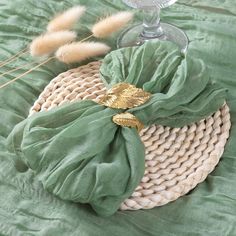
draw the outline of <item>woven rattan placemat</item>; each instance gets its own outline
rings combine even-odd
[[[212,172],[218,163],[223,153],[225,145],[229,136],[229,132],[231,124],[229,110],[228,106],[225,104],[221,109],[211,116],[197,123],[179,128],[173,128],[154,125],[141,131],[141,138],[146,148],[146,169],[143,179],[130,198],[125,200],[120,207],[121,210],[129,210],[148,209],[166,204],[177,199],[191,190],[199,183],[205,180],[208,174]],[[99,76],[99,70],[101,63],[97,61],[75,69],[70,70],[59,75],[51,81],[41,94],[30,111],[30,115],[36,112],[44,111],[69,102],[84,99],[90,99],[98,101],[99,97],[104,94],[106,90]]]

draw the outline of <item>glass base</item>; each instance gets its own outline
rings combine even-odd
[[[165,23],[161,23],[161,28],[162,26],[163,33],[160,37],[156,37],[146,38],[142,36],[143,26],[142,24],[137,25],[130,28],[129,28],[123,32],[119,38],[118,37],[117,46],[118,48],[134,46],[139,46],[143,44],[145,42],[151,40],[157,40],[155,39],[166,41],[170,41],[176,43],[184,54],[187,52],[188,44],[188,38],[186,34],[180,29],[173,25]]]

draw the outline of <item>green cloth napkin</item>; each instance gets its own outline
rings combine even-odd
[[[123,201],[130,196],[140,182],[144,172],[144,165],[145,150],[138,133],[136,129],[118,126],[112,122],[112,117],[122,111],[118,109],[111,109],[89,100],[85,100],[59,107],[47,112],[41,112],[18,124],[11,133],[8,139],[10,151],[16,153],[21,160],[37,174],[45,189],[62,199],[83,203],[89,203],[99,215],[108,216],[115,213]],[[215,83],[211,83],[208,71],[201,60],[187,56],[183,58],[177,46],[169,42],[161,42],[157,41],[147,43],[140,47],[128,48],[114,51],[105,57],[101,70],[102,79],[108,87],[112,87],[115,83],[124,82],[129,83],[152,93],[151,99],[143,105],[127,111],[139,118],[145,125],[160,124],[175,127],[180,127],[199,120],[215,112],[225,101],[225,90]]]

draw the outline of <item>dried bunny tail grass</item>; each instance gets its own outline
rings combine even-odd
[[[47,27],[47,31],[50,32],[54,32],[63,30],[67,30],[71,29],[74,25],[80,18],[84,13],[86,10],[87,9],[83,6],[76,6],[71,8],[59,15],[50,21]]]
[[[107,54],[110,50],[110,47],[105,44],[97,42],[86,42],[80,43],[82,42],[77,42],[60,47],[56,53],[56,56],[59,61],[69,64],[70,63],[74,63],[82,61],[91,57]]]
[[[12,56],[8,58],[0,63],[0,68],[12,62],[13,61],[17,60],[17,59],[27,53],[28,53],[28,47],[27,47],[23,49],[18,52]]]
[[[31,72],[43,65],[55,58],[56,57],[49,57],[49,58],[37,65],[24,73],[9,81],[1,85],[0,84],[0,89],[1,89],[9,85],[22,78],[26,75],[27,75]]]
[[[93,26],[92,31],[93,35],[98,38],[104,38],[119,30],[125,26],[133,17],[133,13],[131,12],[123,11],[125,12],[119,12],[115,14],[105,18],[101,20]]]
[[[73,42],[76,38],[76,33],[72,31],[60,31],[58,32],[50,33],[43,35],[40,36],[33,40],[30,46],[30,52],[32,56],[41,56],[50,54],[54,52],[60,47],[65,44]]]

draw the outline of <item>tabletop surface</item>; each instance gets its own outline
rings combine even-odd
[[[187,195],[165,206],[147,210],[118,212],[111,217],[107,218],[98,217],[87,205],[75,204],[60,200],[45,191],[39,181],[30,170],[24,173],[17,172],[13,163],[15,156],[7,152],[6,145],[6,138],[15,125],[27,117],[30,109],[40,93],[50,80],[60,73],[69,69],[66,65],[53,61],[41,67],[10,86],[0,90],[0,205],[0,235],[74,235],[89,236],[108,235],[141,236],[145,235],[184,236],[193,235],[210,236],[236,236],[235,214],[236,206],[236,191],[235,187],[236,177],[236,131],[235,127],[236,115],[236,100],[235,96],[236,84],[236,26],[236,2],[232,0],[180,0],[172,6],[162,11],[162,20],[176,25],[184,30],[188,36],[190,41],[188,53],[192,56],[203,59],[211,72],[211,78],[228,89],[227,102],[231,111],[232,128],[225,152],[219,164],[214,172],[210,174],[206,181],[199,185]],[[93,23],[102,16],[120,10],[129,9],[119,0],[23,0],[2,0],[0,4],[0,62],[23,48],[36,36],[43,32],[50,18],[57,13],[77,4],[87,5],[87,12],[75,29],[81,39],[89,34],[89,29]],[[31,62],[32,58],[25,54],[20,59],[5,67],[0,67],[0,73]],[[5,82],[30,69],[30,66],[0,78],[0,83]],[[105,41],[115,49],[117,34]],[[141,17],[137,14],[135,20],[139,21]]]

